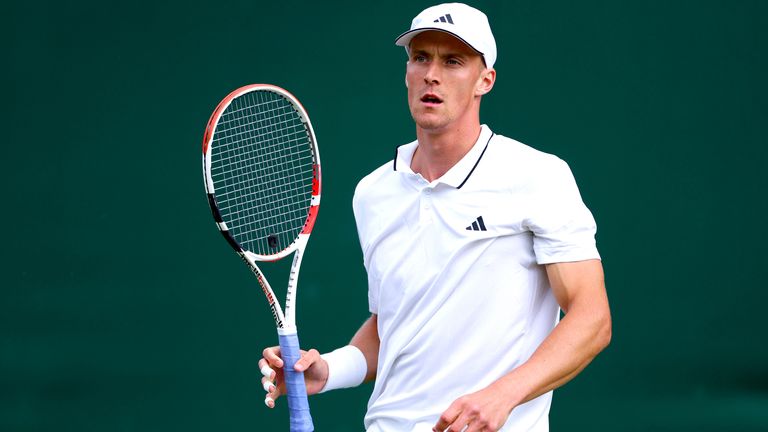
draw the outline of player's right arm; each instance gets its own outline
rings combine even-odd
[[[267,392],[266,403],[268,407],[273,408],[278,397],[285,393],[282,368],[284,364],[280,355],[280,346],[275,346],[264,349],[263,358],[258,361],[259,368],[263,373],[262,384]],[[378,361],[379,338],[377,327],[377,314],[372,314],[362,325],[354,335],[349,345],[356,347],[364,356],[367,368],[365,376],[365,382],[375,378]],[[295,371],[304,372],[308,395],[316,394],[323,390],[328,380],[329,372],[329,366],[316,349],[311,349],[307,351],[301,351],[301,356],[295,365]]]
[[[351,340],[350,345],[357,347],[363,354],[366,360],[367,366],[365,381],[369,381],[375,379],[378,362],[378,357],[380,342],[377,324],[377,314],[372,314],[363,324]]]

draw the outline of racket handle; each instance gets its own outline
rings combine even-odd
[[[315,431],[310,413],[303,372],[298,372],[294,370],[294,365],[300,358],[299,342],[297,333],[279,335],[279,342],[281,349],[281,354],[284,364],[283,368],[287,392],[288,406],[290,418],[290,432],[310,432]]]

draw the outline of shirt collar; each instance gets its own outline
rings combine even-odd
[[[433,183],[442,183],[457,188],[461,188],[471,175],[484,153],[487,146],[494,134],[487,125],[481,125],[481,132],[476,142],[467,154],[440,178],[436,179]],[[418,140],[402,146],[397,149],[393,167],[395,171],[416,175],[410,168],[413,155],[418,145]]]

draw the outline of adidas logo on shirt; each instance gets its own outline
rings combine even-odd
[[[473,231],[487,231],[487,229],[484,223],[483,218],[482,216],[478,216],[478,217],[471,225],[466,227],[466,230]]]
[[[441,22],[445,23],[446,22],[451,24],[455,24],[454,23],[450,14],[445,14],[447,15],[442,16],[437,19],[434,20],[434,22]]]

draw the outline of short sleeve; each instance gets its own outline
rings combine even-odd
[[[379,283],[372,275],[370,270],[366,252],[368,243],[366,239],[367,227],[365,222],[371,219],[365,215],[366,207],[364,203],[363,181],[361,181],[356,188],[353,198],[353,210],[358,233],[358,237],[363,255],[364,264],[368,278],[368,293],[369,309],[371,313],[378,314],[378,303]]]
[[[379,295],[378,294],[380,289],[379,285],[379,281],[371,277],[370,272],[368,272],[368,295],[369,311],[374,314],[378,314],[379,305],[378,302]]]
[[[539,171],[538,185],[532,189],[536,192],[532,197],[532,210],[525,222],[534,235],[534,247],[537,263],[546,264],[561,262],[572,262],[593,259],[600,259],[595,240],[596,224],[592,214],[583,202],[571,170],[564,161],[556,158],[546,169]]]

